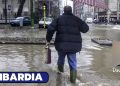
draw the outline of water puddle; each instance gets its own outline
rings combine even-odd
[[[92,42],[91,43],[91,38],[96,37],[102,37],[109,38],[110,33],[109,35],[108,35],[110,27],[102,27],[102,29],[100,29],[101,27],[94,26],[92,27],[91,25],[90,32],[84,35],[82,35],[83,39],[83,48],[81,52],[79,53],[77,53],[77,68],[78,66],[77,75],[78,73],[77,79],[77,83],[76,85],[72,85],[69,80],[69,66],[67,62],[67,57],[65,60],[65,73],[61,74],[63,75],[58,75],[57,72],[57,62],[58,56],[56,51],[54,47],[53,46],[51,47],[52,53],[52,63],[49,65],[45,64],[44,50],[44,46],[42,45],[0,45],[0,71],[46,71],[49,73],[50,77],[50,79],[48,83],[44,84],[17,84],[17,86],[22,85],[23,86],[64,86],[120,86],[120,73],[115,71],[117,71],[120,69],[119,66],[117,68],[116,65],[120,65],[120,52],[119,54],[120,48],[120,42],[115,40],[114,39],[113,46],[101,46]],[[5,84],[5,86],[12,86],[16,86],[15,84]],[[17,34],[18,36],[18,33],[16,33],[13,35]],[[0,84],[2,86],[4,86],[3,84]],[[35,35],[36,37],[39,35]]]

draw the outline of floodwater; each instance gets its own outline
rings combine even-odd
[[[120,52],[119,54],[120,48],[119,31],[113,30],[111,29],[116,26],[104,26],[90,25],[90,31],[86,34],[82,34],[83,40],[83,48],[81,52],[79,53],[77,53],[77,64],[78,69],[77,71],[78,73],[77,78],[77,82],[75,86],[120,86],[120,71],[117,70],[120,70],[119,65],[117,68],[116,66],[120,64]],[[69,67],[66,58],[65,65],[65,73],[61,74],[62,75],[57,74],[57,53],[54,48],[55,47],[51,46],[52,54],[52,63],[49,65],[45,64],[45,52],[44,45],[13,45],[15,44],[9,45],[1,44],[0,47],[0,71],[45,71],[49,73],[50,77],[49,82],[45,84],[0,84],[0,86],[74,86],[69,81]],[[91,38],[95,38],[93,37],[98,37],[107,38],[111,39],[113,42],[113,46],[101,46],[92,42],[91,43]]]

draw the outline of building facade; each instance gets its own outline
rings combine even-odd
[[[107,13],[108,14],[107,18],[108,17],[109,22],[119,20],[120,18],[120,0],[109,0],[108,3],[108,5],[109,9]]]
[[[55,0],[45,0],[45,3],[44,1],[44,0],[33,0],[33,13],[34,11],[37,15],[38,17],[39,15],[39,18],[43,17],[43,7],[44,3],[46,6],[46,16],[52,16],[50,15],[54,12],[52,12],[54,4],[53,6],[53,1]],[[7,1],[6,5],[7,11],[7,18],[15,18],[20,4],[21,0],[6,0]],[[25,0],[25,2],[22,12],[22,16],[30,16],[30,12],[31,14],[30,10],[31,12],[30,0]],[[4,8],[5,10],[5,0],[1,0],[0,1],[0,19],[4,19],[5,17]]]
[[[6,0],[6,2],[7,14],[8,18],[14,18],[15,17],[19,7],[20,3],[21,0]],[[30,13],[30,0],[26,0],[24,6],[23,10],[22,15],[24,15],[28,16]],[[4,19],[4,14],[5,4],[5,0],[0,0],[0,19]]]
[[[101,12],[107,11],[105,10],[109,8],[107,6],[105,0],[73,0],[73,4],[74,14],[84,20],[86,20],[86,18],[90,17],[94,19],[100,19],[100,15],[101,17],[106,14],[103,13],[102,15]]]
[[[101,22],[106,22],[106,19],[108,23],[111,22],[113,22],[117,20],[120,20],[120,0],[73,0],[74,10],[74,14],[79,17],[83,19],[84,21],[87,17],[91,17],[96,19],[100,21]],[[91,2],[89,1],[93,1],[93,3]],[[90,3],[92,4],[89,4]]]

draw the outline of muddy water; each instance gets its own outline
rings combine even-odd
[[[91,65],[85,67],[82,69],[86,68],[87,69],[86,71],[82,71],[84,80],[86,80],[88,84],[88,82],[93,86],[120,86],[120,81],[119,83],[120,77],[120,72],[119,72],[114,69],[118,69],[119,71],[119,67],[115,67],[120,63],[120,57],[119,59],[120,55],[119,53],[120,49],[120,43],[118,38],[119,38],[117,34],[116,36],[116,32],[118,33],[119,31],[114,31],[111,29],[115,26],[100,26],[98,27],[94,26],[96,27],[91,27],[90,32],[86,35],[84,36],[87,36],[83,38],[87,39],[85,38],[89,39],[86,41],[85,39],[83,42],[84,44],[82,45],[86,47],[83,48],[83,52],[84,50],[88,53],[89,52],[91,56],[88,58],[92,58],[91,62],[90,59]],[[112,41],[113,39],[113,46],[109,47],[107,46],[100,46],[91,42],[90,39],[94,37],[111,38]],[[82,70],[81,68],[80,70]]]
[[[114,27],[112,26],[102,26],[90,25],[90,29],[89,33],[85,34],[82,34],[83,40],[83,48],[79,55],[79,53],[77,53],[78,73],[76,86],[120,86],[120,72],[116,71],[120,69],[119,67],[117,67],[115,66],[120,64],[120,55],[119,50],[120,52],[120,46],[119,37],[115,35],[117,31],[114,33],[110,33],[112,32],[114,32],[110,30]],[[49,73],[50,77],[50,79],[48,83],[44,84],[0,84],[2,86],[71,86],[71,84],[69,81],[69,67],[66,58],[65,65],[65,73],[61,74],[63,75],[59,75],[58,76],[56,68],[57,69],[56,63],[57,61],[57,53],[54,48],[55,47],[51,46],[52,52],[52,63],[49,65],[47,65],[43,62],[45,62],[44,51],[44,46],[42,45],[0,45],[0,71],[46,71]],[[91,38],[93,38],[94,37],[113,38],[113,46],[101,46],[92,42],[91,43]]]

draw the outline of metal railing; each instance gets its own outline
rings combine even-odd
[[[8,24],[13,20],[15,19],[7,19],[7,23],[5,19],[0,19],[0,24],[6,24],[6,23]]]

